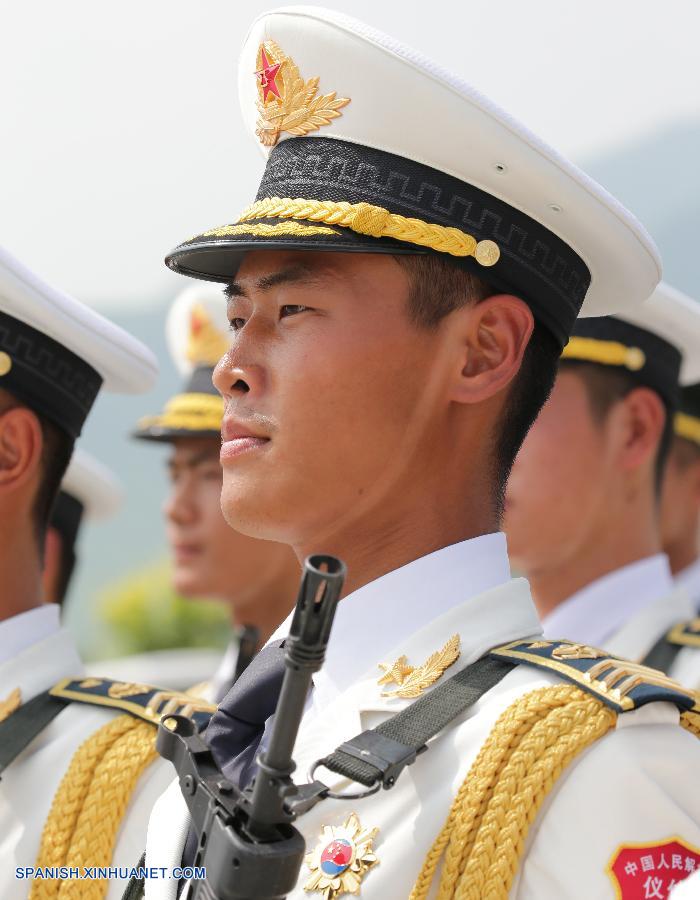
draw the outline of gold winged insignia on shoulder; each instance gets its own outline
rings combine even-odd
[[[140,683],[116,681],[111,679],[90,677],[82,679],[65,678],[50,690],[50,695],[75,702],[99,706],[107,706],[129,714],[157,726],[162,717],[170,715],[182,715],[192,719],[199,729],[207,724],[216,706],[189,692],[166,690],[153,686]]]
[[[630,711],[651,702],[671,702],[682,711],[693,710],[696,699],[694,693],[659,671],[629,660],[616,658],[604,650],[564,640],[547,641],[515,641],[507,645],[495,648],[490,652],[491,656],[533,666],[555,672],[566,680],[598,698],[617,712]]]
[[[700,648],[700,616],[689,621],[682,622],[676,625],[670,630],[666,636],[666,640],[670,643],[682,646],[688,646]]]
[[[274,40],[266,40],[259,47],[257,57],[257,68],[255,75],[258,82],[258,95],[257,107],[259,115],[256,130],[257,137],[264,146],[275,146],[282,132],[296,136],[303,136],[326,125],[341,115],[340,109],[350,103],[350,98],[337,97],[336,90],[324,95],[318,95],[319,76],[306,80],[302,77],[297,66]]]

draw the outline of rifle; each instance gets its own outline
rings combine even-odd
[[[306,559],[289,637],[285,640],[285,674],[267,748],[258,758],[259,771],[252,785],[242,790],[222,775],[206,743],[189,718],[174,715],[164,718],[159,727],[156,746],[160,754],[175,765],[198,841],[194,865],[206,868],[206,879],[192,882],[192,900],[283,900],[295,887],[306,849],[304,840],[292,822],[326,796],[329,789],[319,781],[297,786],[290,777],[295,767],[292,754],[310,688],[312,675],[322,667],[335,612],[345,577],[345,565],[335,557],[317,554]]]

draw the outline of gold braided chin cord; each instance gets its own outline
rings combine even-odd
[[[139,428],[145,429],[155,426],[166,428],[200,431],[220,431],[224,410],[223,398],[215,395],[200,393],[189,393],[178,395],[170,400],[166,405],[162,415],[143,418],[139,423]]]
[[[111,866],[117,832],[136,783],[144,768],[157,758],[155,747],[155,730],[152,725],[128,715],[121,715],[100,728],[77,749],[55,795],[43,831],[36,866]],[[33,881],[28,900],[103,900],[108,888],[108,882],[103,880],[48,880]]]
[[[570,684],[535,690],[521,697],[502,713],[480,751],[459,791],[444,825],[429,853],[410,896],[411,900],[426,899],[441,859],[443,864],[437,896],[439,900],[482,900],[506,900],[519,864],[528,831],[543,801],[567,765],[580,753],[615,725],[616,714],[596,698]]]
[[[700,444],[700,419],[685,413],[678,412],[674,418],[674,430],[676,435],[697,444]]]
[[[473,236],[456,228],[443,226],[395,214],[384,208],[370,204],[312,200],[301,198],[285,198],[273,197],[257,201],[244,210],[238,219],[238,223],[264,218],[290,218],[322,223],[347,228],[357,233],[377,238],[388,237],[426,247],[436,251],[459,257],[473,257],[483,266],[490,267],[500,259],[500,249],[494,241],[489,240],[477,241]],[[241,225],[228,226],[235,229]]]
[[[570,359],[624,367],[631,371],[638,371],[646,364],[646,354],[638,347],[628,347],[618,342],[582,337],[572,336],[561,354],[561,359]]]

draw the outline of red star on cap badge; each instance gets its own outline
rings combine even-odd
[[[282,63],[271,63],[262,45],[260,49],[262,60],[262,68],[254,74],[259,78],[263,93],[263,103],[266,103],[269,95],[272,94],[281,100],[281,95],[275,80]]]

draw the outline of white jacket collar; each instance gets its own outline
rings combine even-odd
[[[38,694],[48,689],[65,677],[82,675],[84,669],[71,634],[65,629],[59,629],[47,637],[34,643],[4,662],[0,664],[0,699],[16,688],[20,689],[23,704]]]
[[[558,606],[543,622],[545,636],[549,638],[567,638],[594,646],[610,649],[611,638],[630,621],[639,615],[646,609],[672,593],[674,586],[666,554],[656,554],[620,568],[597,579],[578,591]]]

